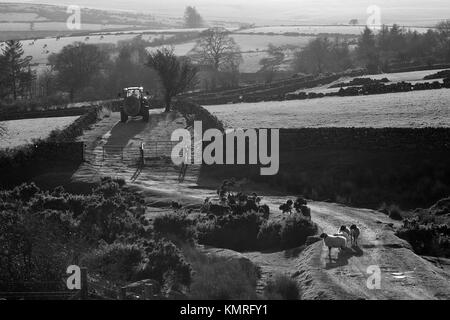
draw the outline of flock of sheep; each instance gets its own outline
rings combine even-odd
[[[254,193],[251,195],[230,192],[230,188],[235,186],[234,180],[225,180],[222,185],[217,191],[220,201],[219,205],[212,203],[209,198],[205,199],[204,207],[203,208],[205,212],[212,213],[216,215],[222,215],[226,213],[239,214],[252,211],[259,212],[264,211],[268,218],[269,210],[267,205],[261,206],[259,197]],[[349,227],[344,225],[340,227],[338,233],[331,235],[324,233],[320,235],[326,245],[329,249],[329,256],[331,261],[331,252],[332,248],[337,248],[344,251],[349,242],[353,246],[357,246],[359,237],[361,233],[360,229],[354,224]],[[307,206],[307,202],[304,197],[300,196],[295,201],[288,200],[278,208],[284,213],[292,214],[294,210],[298,213],[302,214],[306,219],[311,219],[311,210]],[[177,203],[171,203],[174,210],[179,208]]]
[[[342,251],[347,247],[349,240],[352,246],[358,244],[358,239],[361,233],[360,229],[356,225],[352,224],[349,229],[347,226],[341,226],[338,233],[333,235],[329,235],[323,232],[320,237],[324,240],[325,245],[329,248],[329,256],[331,260],[331,252],[332,248],[338,248]]]
[[[356,225],[352,224],[349,228],[344,225],[340,227],[338,233],[330,235],[323,233],[319,236],[324,240],[325,245],[329,248],[329,256],[331,260],[331,248],[339,248],[341,251],[347,248],[349,242],[353,246],[358,246],[358,239],[361,233],[360,229]],[[311,219],[311,212],[310,208],[306,206],[307,202],[303,197],[298,197],[294,203],[292,200],[287,200],[287,202],[281,205],[279,208],[283,213],[291,214],[294,209],[297,213],[301,213],[306,219]]]

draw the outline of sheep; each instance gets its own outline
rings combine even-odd
[[[355,225],[353,225],[350,227],[351,243],[356,245],[358,244],[357,241],[360,234],[360,229]]]
[[[332,236],[325,233],[323,233],[319,236],[324,240],[325,245],[329,248],[329,256],[331,261],[331,249],[334,248],[340,248],[342,252],[347,246],[347,239],[343,236]]]
[[[341,234],[344,234],[348,240],[349,239],[351,238],[351,231],[346,227],[348,226],[342,225],[339,230],[340,235]]]
[[[344,225],[340,227],[338,233],[334,234],[334,236],[342,236],[346,238],[347,244],[351,241],[351,233],[349,229],[345,226]]]
[[[350,230],[346,227],[348,226],[342,225],[339,230],[339,233],[344,233],[350,236]]]

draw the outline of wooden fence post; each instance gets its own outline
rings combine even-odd
[[[82,300],[87,300],[88,296],[88,284],[87,273],[87,269],[86,267],[82,267],[81,270],[81,286],[80,295]]]

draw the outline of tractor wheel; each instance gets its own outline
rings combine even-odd
[[[121,121],[122,123],[126,123],[128,119],[128,116],[122,109],[120,113],[121,115]]]
[[[149,110],[150,109],[146,108],[143,111],[143,121],[145,122],[149,122]]]

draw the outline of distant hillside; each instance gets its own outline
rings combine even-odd
[[[66,22],[70,14],[67,13],[67,6],[63,6],[40,4],[12,3],[0,3],[0,40],[17,39],[24,39],[24,38],[73,34],[104,30],[146,28],[161,28],[180,27],[181,21],[157,18],[152,15],[147,13],[99,10],[97,9],[81,8],[81,14],[82,30],[68,30],[66,26]]]

